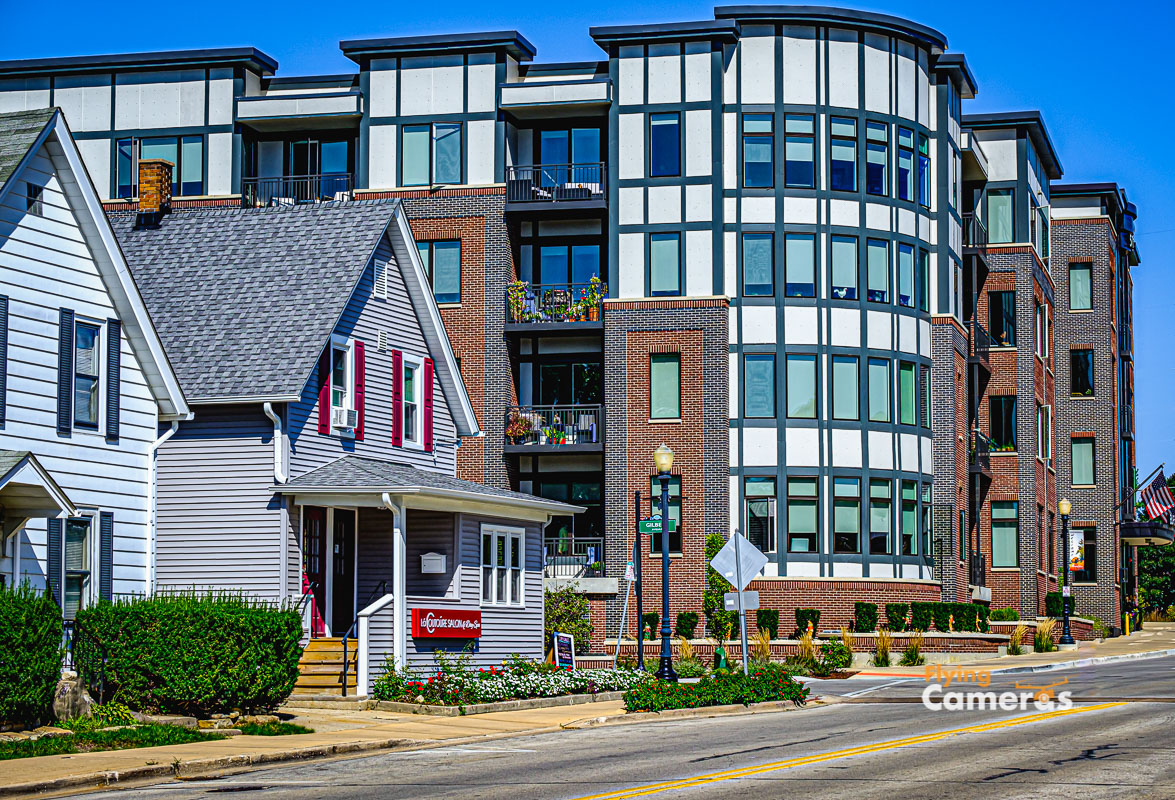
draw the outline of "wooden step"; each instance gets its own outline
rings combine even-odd
[[[300,659],[300,663],[334,662],[342,663],[344,655],[342,649],[332,651],[318,651],[310,653],[304,653]],[[354,662],[357,658],[357,651],[349,651],[347,660]]]
[[[318,674],[300,675],[295,685],[297,688],[318,686],[319,687],[342,686],[341,673],[335,673],[333,674]],[[348,675],[348,685],[352,687],[355,683],[355,675]]]
[[[299,669],[300,675],[341,675],[343,671],[343,667],[342,662],[315,662],[313,663],[304,663],[299,665]],[[352,661],[347,664],[347,673],[352,676],[357,674],[357,667],[356,662]]]

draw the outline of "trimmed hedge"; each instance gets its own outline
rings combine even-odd
[[[1063,616],[1062,593],[1058,591],[1055,591],[1046,593],[1045,600],[1046,616],[1055,618],[1059,618]],[[1069,613],[1072,617],[1075,613],[1075,598],[1071,597],[1068,600]]]
[[[0,588],[0,722],[36,724],[49,718],[62,664],[62,615],[60,609],[49,595],[34,590],[26,584],[15,588]]]
[[[647,682],[625,692],[622,698],[627,712],[653,711],[658,712],[670,709],[742,704],[747,705],[760,702],[791,700],[799,706],[806,702],[809,690],[780,668],[764,668],[745,675],[740,672],[723,673],[704,677],[696,683],[670,683],[657,680]]]
[[[694,612],[680,612],[677,616],[675,626],[675,635],[689,639],[694,638],[699,619],[698,613]]]
[[[1004,608],[1000,609],[996,609],[990,612],[990,620],[995,621],[1019,621],[1020,617],[1019,613],[1016,609],[1010,608]]]
[[[855,603],[854,614],[854,631],[860,633],[866,633],[875,631],[877,626],[878,614],[878,606],[874,603],[859,601]]]
[[[756,623],[759,630],[761,631],[765,630],[769,632],[770,638],[774,639],[778,638],[779,614],[779,610],[769,609],[758,609],[756,612]]]
[[[821,614],[820,609],[808,608],[797,608],[795,611],[795,616],[797,627],[797,637],[808,630],[808,623],[811,622],[811,626],[814,634],[819,633],[819,621]]]
[[[246,713],[276,707],[291,693],[298,676],[302,629],[299,613],[239,595],[222,594],[212,595],[176,594],[131,601],[104,602],[78,612],[76,625],[108,654],[104,681],[112,699],[136,710],[200,716],[236,710]]]
[[[911,609],[910,629],[914,631],[919,631],[923,632],[929,629],[933,618],[934,608],[938,603],[922,602],[912,602]]]
[[[909,610],[909,604],[905,603],[886,603],[885,606],[887,625],[890,631],[897,632],[902,632],[906,629]]]

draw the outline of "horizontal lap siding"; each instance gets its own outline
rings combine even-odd
[[[456,594],[455,582],[458,570],[455,533],[454,513],[409,510],[406,515],[407,519],[406,531],[407,567],[406,585],[408,595],[430,599],[447,597],[451,587]],[[445,572],[437,574],[422,574],[421,569],[421,556],[426,553],[438,553],[446,556]]]
[[[391,433],[392,349],[399,349],[406,355],[430,357],[418,318],[392,251],[385,237],[377,249],[375,258],[388,261],[388,300],[372,298],[372,269],[369,263],[335,330],[336,334],[364,342],[366,373],[365,436],[362,441],[318,434],[318,386],[317,369],[305,386],[299,401],[291,405],[288,413],[291,444],[291,476],[296,477],[347,454],[386,459],[451,475],[455,473],[455,427],[439,382],[434,377],[434,439],[436,446],[433,454],[409,447],[393,447]],[[378,334],[382,331],[387,336],[387,351],[378,350]],[[419,404],[423,415],[423,394],[421,390]]]
[[[147,591],[150,447],[157,431],[157,406],[128,340],[121,339],[121,410],[118,442],[110,445],[102,435],[76,431],[66,438],[56,433],[57,351],[59,308],[70,308],[81,318],[101,323],[104,336],[106,319],[118,317],[95,264],[73,210],[69,206],[46,148],[41,148],[21,176],[44,187],[42,217],[27,213],[25,181],[17,181],[0,205],[0,293],[9,297],[6,423],[0,429],[0,448],[31,451],[80,509],[108,511],[114,514],[113,592],[117,596],[141,595]],[[36,518],[19,535],[21,579],[43,588],[46,568],[45,520]],[[12,559],[0,559],[0,570],[11,575]]]
[[[272,599],[279,596],[281,519],[279,503],[273,492],[273,425],[257,407],[197,407],[195,420],[181,423],[179,431],[160,448],[158,463],[157,509],[158,516],[157,577],[160,587],[240,590]]]

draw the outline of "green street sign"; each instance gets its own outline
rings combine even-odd
[[[638,532],[641,534],[658,534],[662,533],[661,519],[659,517],[643,519],[638,522]],[[668,525],[668,532],[673,533],[676,529],[676,524],[674,520],[670,519]]]

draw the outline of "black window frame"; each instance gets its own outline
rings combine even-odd
[[[1095,351],[1090,348],[1070,348],[1070,397],[1094,397],[1096,390],[1096,366]],[[1079,382],[1078,377],[1082,372],[1087,372],[1087,379],[1083,379]],[[1088,391],[1077,391],[1079,385],[1088,387]],[[1087,362],[1079,372],[1079,360]]]
[[[828,186],[830,191],[848,193],[855,193],[859,191],[859,178],[858,174],[859,164],[859,127],[857,118],[837,115],[829,118]],[[835,152],[834,145],[838,142],[851,142],[853,154],[852,168],[851,172],[852,178],[851,188],[844,188],[835,184],[839,174],[835,166],[838,162],[834,156]],[[853,127],[853,135],[834,133],[834,125],[851,123]]]
[[[1013,348],[1017,346],[1016,294],[1014,290],[988,291],[989,330],[993,346]],[[1011,298],[1011,309],[1005,301],[1007,297]]]
[[[681,139],[682,129],[680,112],[661,112],[648,114],[648,178],[665,178],[682,177],[682,153],[683,149]],[[676,136],[672,137],[675,149],[674,156],[676,166],[674,172],[665,172],[653,171],[656,161],[655,144],[657,140],[653,133],[655,124],[659,121],[667,121],[672,118]]]
[[[1016,395],[994,395],[989,398],[989,434],[994,449],[998,452],[1017,452],[1017,429],[1016,431],[1018,412]]]
[[[817,182],[815,135],[815,117],[811,114],[793,114],[789,113],[784,115],[784,183],[786,188],[803,188],[812,189],[816,188]],[[789,159],[789,145],[806,143],[811,153],[810,159],[804,162],[799,159]],[[801,182],[793,179],[793,170],[788,167],[790,163],[800,164],[805,163],[810,171],[810,179],[806,182]],[[788,122],[806,123],[807,131],[789,129]]]
[[[742,182],[743,188],[760,189],[774,189],[775,154],[774,149],[775,134],[774,114],[767,112],[748,112],[742,114],[741,142]],[[748,182],[747,157],[747,145],[753,142],[757,143],[766,140],[768,148],[767,175],[767,183],[754,183]],[[747,120],[758,121],[766,121],[768,125],[768,131],[747,131]],[[751,162],[757,164],[764,162]]]

